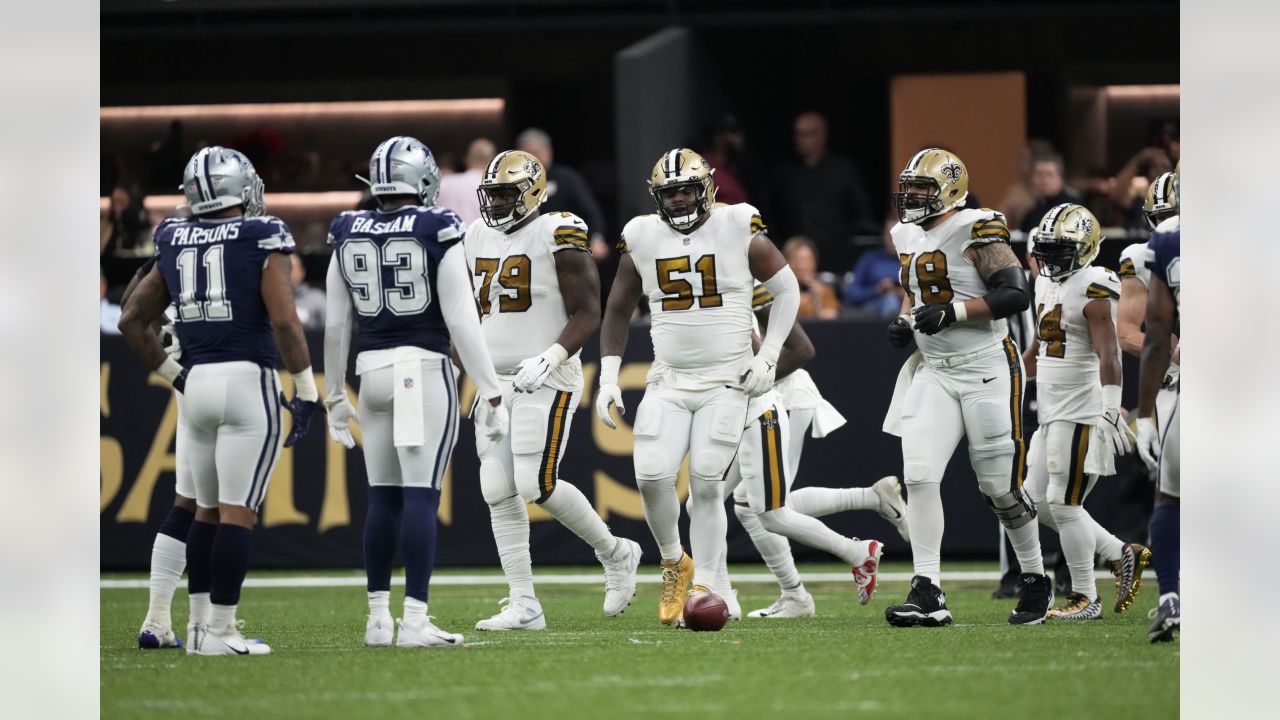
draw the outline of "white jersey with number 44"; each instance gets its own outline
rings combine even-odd
[[[964,254],[967,248],[995,242],[1009,243],[1009,232],[1003,214],[989,209],[962,209],[928,230],[916,224],[898,223],[890,231],[901,265],[900,281],[914,309],[929,304],[942,304],[984,297],[988,290],[973,263]],[[915,338],[919,349],[927,356],[944,356],[974,352],[997,344],[1009,333],[1006,320],[983,319],[956,323],[932,336],[916,333]]]
[[[521,361],[539,354],[558,340],[568,321],[555,262],[555,254],[562,251],[589,252],[587,226],[578,216],[565,212],[550,212],[542,215],[510,234],[489,227],[481,220],[474,221],[466,232],[464,244],[476,299],[481,311],[483,333],[498,375],[514,375]],[[582,388],[580,353],[576,353],[552,372],[546,383],[556,389],[570,391]]]
[[[652,314],[652,340],[655,358],[648,381],[666,380],[672,386],[684,389],[700,389],[737,384],[752,357],[751,334],[753,325],[752,302],[754,279],[748,262],[748,248],[753,236],[766,230],[757,209],[747,203],[714,206],[704,224],[688,235],[678,232],[654,214],[635,217],[625,227],[618,249],[632,257]]]
[[[1114,324],[1119,296],[1120,282],[1116,274],[1104,267],[1090,266],[1076,272],[1060,281],[1042,277],[1036,279],[1035,308],[1039,349],[1037,357],[1038,413],[1041,424],[1061,419],[1091,425],[1103,412],[1098,358],[1084,311],[1085,306],[1096,300],[1107,301]],[[1112,350],[1118,356],[1120,352],[1118,342]]]

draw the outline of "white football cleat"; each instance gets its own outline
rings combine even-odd
[[[541,630],[546,628],[545,617],[539,601],[535,596],[515,596],[501,600],[502,609],[498,614],[488,619],[479,621],[475,626],[476,630],[487,631]]]
[[[177,637],[169,626],[163,626],[156,623],[146,622],[140,629],[138,637],[138,644],[140,649],[156,649],[183,648],[183,641]]]
[[[231,625],[217,630],[203,624],[195,626],[192,630],[187,647],[188,654],[205,655],[265,655],[271,653],[271,647],[259,640],[246,640],[239,631],[243,626],[243,621],[239,621]]]
[[[611,557],[607,558],[599,553],[595,554],[603,565],[605,576],[605,589],[604,614],[608,617],[613,617],[622,613],[630,604],[636,592],[637,580],[637,570],[640,563],[642,551],[639,544],[629,539],[619,538],[617,548]]]
[[[772,605],[767,608],[751,611],[747,617],[752,618],[786,618],[813,617],[816,613],[814,601],[811,594],[805,592],[804,596],[798,596],[783,594]]]
[[[902,495],[899,480],[896,476],[887,476],[879,480],[873,485],[873,489],[880,499],[881,506],[878,512],[885,519],[894,525],[904,540],[910,542],[910,537],[907,516],[907,504]]]
[[[717,593],[725,603],[730,620],[736,620],[740,621],[742,618],[742,612],[741,605],[738,599],[738,591],[730,587],[727,592],[721,593]]]
[[[395,625],[389,612],[369,615],[364,638],[364,645],[368,647],[387,647],[392,644]]]
[[[396,641],[396,647],[457,647],[463,645],[463,635],[447,632],[437,627],[431,621],[433,616],[428,616],[419,623],[412,623],[401,620],[397,620],[399,631]]]

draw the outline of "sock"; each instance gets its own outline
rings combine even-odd
[[[1177,595],[1179,588],[1180,556],[1180,505],[1172,502],[1156,506],[1153,513],[1150,527],[1152,556],[1151,564],[1156,572],[1161,595]]]
[[[1092,520],[1083,507],[1049,502],[1049,510],[1058,525],[1062,549],[1071,575],[1072,591],[1084,595],[1092,601],[1098,598],[1094,571],[1095,537]]]
[[[193,521],[188,533],[186,545],[188,580],[188,592],[191,598],[193,611],[190,622],[207,622],[207,603],[212,584],[211,557],[214,540],[218,528],[217,524]],[[203,597],[202,613],[196,614],[197,594]]]
[[[407,487],[403,489],[404,510],[401,525],[401,548],[405,566],[406,598],[420,601],[424,607],[428,599],[429,584],[436,554],[437,514],[440,496],[439,489],[419,487]]]
[[[1178,599],[1179,596],[1177,592],[1162,593],[1158,599],[1158,604],[1162,604],[1171,599]],[[1154,558],[1154,552],[1153,555]]]
[[[787,497],[787,507],[798,513],[812,517],[820,517],[840,512],[856,510],[880,510],[880,497],[870,488],[835,488],[807,487],[792,491]]]
[[[758,515],[745,506],[735,504],[735,513],[764,561],[777,580],[784,594],[791,593],[803,596],[804,590],[790,548],[788,541],[785,537],[766,531]]]
[[[153,544],[150,568],[150,592],[148,613],[145,621],[167,627],[171,625],[171,606],[172,598],[186,565],[186,539],[194,518],[194,512],[174,505],[160,526]]]
[[[1005,528],[1022,573],[1044,575],[1043,559],[1039,539],[1039,528],[1035,522],[1029,522],[1018,528]],[[912,533],[913,540],[915,533],[913,528]],[[1060,532],[1062,532],[1059,520]]]
[[[944,518],[939,483],[927,483],[909,484],[908,489],[910,498],[907,513],[910,530],[914,574],[928,578],[935,586],[940,587],[940,549],[944,526]]]
[[[671,562],[679,560],[683,554],[683,547],[681,546],[678,523],[680,512],[679,502],[675,492],[676,476],[657,479],[636,479],[641,496],[646,522],[659,548],[661,560]]]
[[[1096,549],[1095,551],[1104,561],[1113,562],[1121,559],[1125,543],[1101,526],[1092,516],[1088,516],[1093,531]]]
[[[189,593],[189,625],[207,624],[210,620],[211,604],[208,591],[200,593]]]
[[[693,501],[689,508],[690,516],[690,550],[695,563],[694,583],[709,587],[715,585],[720,557],[726,552],[727,534],[727,518],[724,505],[723,484],[719,477],[695,477],[690,478],[690,491]]]
[[[213,603],[210,612],[209,626],[213,631],[217,632],[233,626],[236,621],[236,616],[237,604],[225,604]]]
[[[381,615],[389,615],[390,590],[380,590],[378,591],[368,591],[368,600],[369,612],[370,616]]]
[[[489,505],[491,524],[502,568],[507,579],[511,596],[535,596],[529,544],[529,523],[526,505],[517,494]]]
[[[396,547],[399,538],[403,504],[403,489],[398,486],[370,486],[368,490],[368,503],[363,538],[364,561],[366,566],[368,592],[389,591]]]
[[[858,542],[836,533],[814,517],[791,511],[789,507],[783,507],[761,514],[761,521],[765,529],[810,547],[825,551],[840,558],[851,566],[857,566],[866,561],[868,556],[864,543]]]
[[[586,542],[598,553],[606,556],[612,553],[615,545],[615,539],[602,519],[579,489],[568,483],[557,483],[552,493],[540,504],[563,525]]]
[[[427,620],[428,602],[408,596],[406,596],[404,604],[404,622],[412,624],[420,624]]]
[[[222,522],[218,527],[214,541],[211,560],[212,582],[210,598],[215,610],[212,620],[217,620],[216,606],[232,606],[232,613],[239,601],[242,585],[247,572],[251,551],[251,531],[247,528]]]

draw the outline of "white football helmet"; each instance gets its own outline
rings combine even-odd
[[[219,146],[212,146],[200,150],[191,157],[184,171],[182,188],[193,215],[198,216],[238,205],[243,206],[245,217],[261,216],[265,210],[263,197],[264,185],[251,162],[244,154],[232,149]]]

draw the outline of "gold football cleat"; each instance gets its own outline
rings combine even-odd
[[[1134,543],[1125,546],[1121,560],[1112,563],[1112,571],[1116,578],[1116,588],[1117,592],[1115,608],[1115,612],[1122,613],[1129,609],[1140,592],[1143,571],[1149,565],[1152,550],[1140,544]]]
[[[658,614],[660,622],[669,625],[682,619],[684,605],[686,601],[689,587],[694,573],[694,565],[690,556],[683,552],[681,558],[674,562],[664,560],[660,563],[662,568],[662,590]]]

